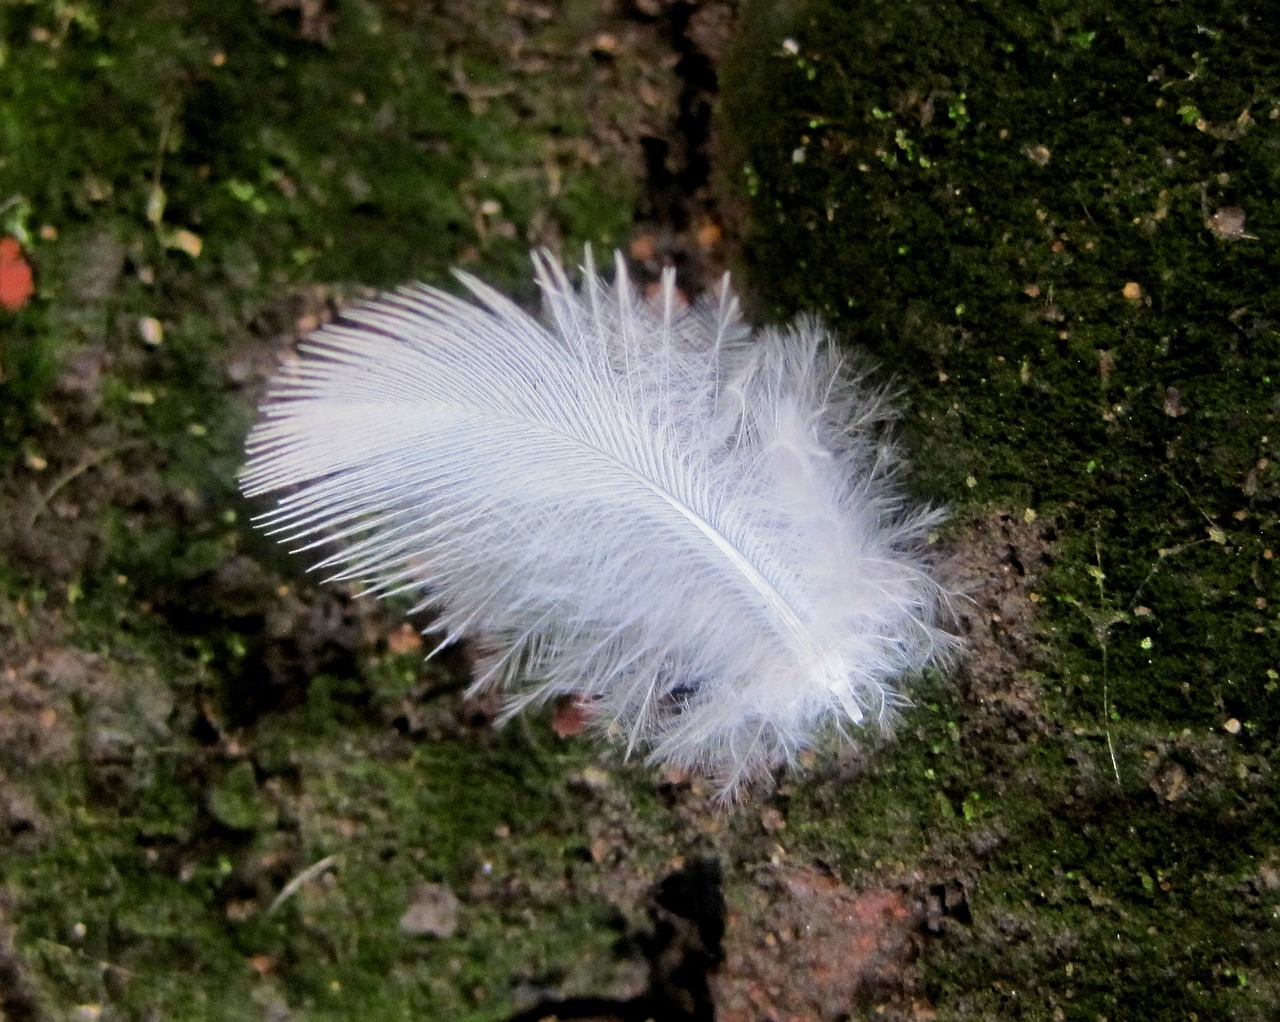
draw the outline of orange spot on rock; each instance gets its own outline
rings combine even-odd
[[[421,636],[412,625],[406,622],[388,636],[388,648],[391,653],[398,655],[413,653],[419,651],[423,645]]]
[[[25,256],[17,239],[10,236],[0,237],[0,306],[13,312],[25,306],[35,292],[33,271]]]
[[[266,975],[274,971],[276,964],[275,960],[272,956],[264,954],[253,955],[249,960],[249,965],[253,972],[260,976]]]

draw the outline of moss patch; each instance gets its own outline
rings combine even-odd
[[[818,800],[805,839],[853,868],[902,860],[964,875],[973,921],[955,922],[923,958],[927,992],[943,1018],[1268,1017],[1277,1010],[1274,865],[1278,858],[1274,774],[1280,730],[1276,549],[1280,491],[1275,460],[1280,389],[1275,272],[1280,85],[1255,5],[1160,4],[1120,11],[1110,4],[1026,5],[995,1],[972,4],[750,5],[726,78],[724,108],[736,162],[725,170],[754,213],[743,263],[762,312],[773,317],[815,307],[894,370],[910,401],[904,429],[916,457],[920,490],[952,503],[959,519],[1000,509],[1055,524],[1053,560],[1034,589],[1041,648],[1021,671],[1036,693],[1035,724],[993,729],[990,705],[975,698],[985,664],[977,660],[959,698],[927,689],[900,742],[837,804]],[[980,606],[975,627],[1000,631],[1000,618]]]
[[[399,628],[399,612],[308,583],[299,563],[254,531],[234,485],[245,432],[263,383],[292,342],[351,298],[413,278],[442,281],[449,266],[482,264],[485,278],[529,298],[527,249],[540,244],[619,245],[631,220],[642,155],[635,138],[667,115],[669,87],[619,129],[611,102],[653,71],[654,54],[633,46],[601,60],[591,47],[608,22],[594,5],[578,5],[572,24],[548,20],[536,5],[337,3],[67,3],[32,0],[0,8],[0,230],[19,239],[36,270],[37,296],[21,310],[0,310],[0,863],[0,1016],[19,1018],[499,1018],[545,991],[630,994],[640,978],[613,947],[628,928],[585,847],[584,800],[563,794],[589,752],[525,728],[494,737],[487,708],[461,702],[462,662],[422,664],[423,646]],[[402,932],[398,922],[422,884],[447,884],[464,902],[456,934],[436,939]]]

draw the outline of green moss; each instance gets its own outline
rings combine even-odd
[[[311,1018],[497,1018],[509,1013],[522,984],[595,994],[616,980],[616,911],[603,900],[565,898],[569,877],[584,859],[580,810],[563,793],[586,748],[527,746],[520,728],[496,738],[399,738],[389,723],[429,687],[458,688],[447,668],[421,666],[422,651],[386,653],[366,609],[349,612],[341,594],[319,595],[302,580],[302,563],[252,531],[234,483],[252,410],[229,354],[294,327],[289,298],[323,281],[326,296],[443,275],[451,264],[483,261],[485,278],[528,295],[527,248],[546,239],[617,244],[629,223],[636,185],[616,166],[593,170],[553,137],[579,124],[590,60],[513,62],[495,27],[504,5],[475,5],[476,22],[450,23],[424,5],[339,1],[329,41],[304,39],[296,12],[261,3],[32,2],[0,4],[0,227],[21,237],[37,272],[38,293],[24,311],[0,314],[0,468],[5,493],[32,522],[26,556],[0,565],[0,642],[27,694],[0,758],[19,821],[1,835],[0,886],[23,980],[50,1019],[96,1004],[113,1018],[236,1019],[293,1011]],[[449,883],[466,902],[458,934],[436,940],[401,933],[398,921],[421,882]],[[336,863],[265,912],[292,878],[329,855]],[[556,55],[555,25],[533,45]]]
[[[334,6],[334,41],[328,46],[302,39],[293,20],[261,3],[189,2],[174,8],[146,2],[62,4],[41,1],[5,5],[0,15],[4,75],[0,77],[0,208],[5,228],[27,240],[40,279],[37,307],[5,341],[5,399],[28,407],[51,382],[52,366],[80,343],[137,346],[136,319],[155,316],[168,336],[153,368],[171,387],[188,381],[167,376],[171,347],[208,365],[225,338],[293,285],[314,279],[389,286],[412,278],[439,280],[469,245],[498,284],[524,281],[529,243],[548,236],[617,245],[629,218],[636,185],[618,171],[585,172],[548,143],[558,118],[575,115],[583,79],[557,79],[550,71],[520,73],[520,89],[504,87],[478,101],[467,98],[469,85],[513,78],[508,55],[480,26],[443,25],[427,10],[351,0]],[[531,117],[525,95],[536,95],[538,116]]]
[[[85,754],[73,764],[41,764],[21,778],[44,824],[0,863],[0,883],[15,909],[24,968],[53,1016],[80,1004],[109,1004],[121,1017],[234,1018],[267,999],[318,1016],[497,1018],[509,1013],[520,982],[585,994],[607,988],[616,977],[617,910],[602,899],[565,898],[570,877],[585,859],[578,807],[564,777],[595,758],[587,747],[530,745],[517,727],[486,744],[475,736],[430,742],[394,738],[382,722],[391,709],[345,678],[317,679],[306,705],[264,718],[253,728],[205,745],[191,719],[218,684],[217,675],[173,646],[174,632],[157,616],[131,618],[127,633],[95,619],[107,605],[88,597],[75,647],[95,649],[61,713],[73,720]],[[465,899],[458,933],[436,939],[402,933],[398,921],[422,882],[445,883]],[[332,863],[265,910],[289,882],[321,859]],[[15,605],[31,608],[35,602],[9,590]],[[175,696],[170,679],[185,679]]]
[[[222,779],[209,789],[207,800],[208,809],[217,822],[235,830],[250,831],[269,828],[277,821],[274,809],[261,795],[258,788],[253,764],[247,761],[240,761],[231,768]]]
[[[1272,1017],[1278,992],[1259,977],[1275,957],[1274,892],[1260,888],[1258,865],[1277,856],[1273,783],[1280,719],[1276,674],[1280,492],[1275,461],[1280,353],[1273,254],[1280,80],[1247,4],[1074,5],[870,3],[853,10],[817,0],[794,5],[748,4],[741,39],[725,73],[725,114],[737,162],[727,173],[751,203],[753,223],[744,258],[749,287],[768,317],[815,308],[894,371],[910,402],[905,427],[921,491],[969,513],[1028,508],[1057,522],[1056,564],[1040,585],[1045,734],[985,734],[977,708],[952,702],[953,743],[932,709],[915,710],[899,743],[859,782],[832,825],[825,801],[800,800],[807,841],[859,869],[874,860],[972,858],[965,831],[982,831],[971,923],[923,958],[940,1017]],[[1239,209],[1246,216],[1242,233],[1221,227]]]
[[[515,726],[488,742],[478,733],[401,737],[388,723],[454,678],[369,639],[369,621],[307,588],[288,636],[271,638],[266,620],[302,587],[299,565],[249,529],[233,483],[249,412],[227,380],[228,343],[291,326],[280,299],[317,281],[385,285],[415,276],[436,279],[464,253],[501,285],[523,278],[530,239],[620,240],[636,188],[623,167],[588,169],[563,154],[590,125],[572,81],[522,68],[513,87],[510,41],[486,29],[501,0],[475,4],[476,25],[441,24],[428,6],[342,0],[330,43],[302,39],[295,15],[258,3],[34,2],[0,8],[0,223],[27,243],[40,286],[33,304],[0,323],[4,493],[34,504],[46,556],[0,566],[0,637],[19,676],[50,698],[25,734],[66,735],[72,753],[17,760],[25,746],[6,744],[0,761],[15,792],[0,879],[24,977],[51,1018],[97,1003],[120,1017],[502,1017],[522,987],[597,994],[619,980],[611,948],[619,923],[587,848],[594,802],[569,785],[591,753]],[[1277,72],[1262,17],[1248,5],[930,4],[830,4],[750,4],[724,79],[725,128],[739,156],[729,171],[753,206],[747,285],[768,316],[816,308],[896,371],[909,403],[904,427],[921,491],[971,513],[1030,508],[1058,527],[1057,563],[1039,585],[1043,650],[1035,666],[1036,727],[1001,728],[936,677],[917,689],[918,706],[854,784],[805,783],[785,794],[787,846],[871,882],[897,867],[967,887],[971,917],[924,946],[925,990],[942,1017],[1274,1017],[1277,732],[1276,397]],[[465,894],[460,931],[439,940],[401,934],[398,919],[424,881]],[[615,796],[635,818],[633,868],[669,853],[671,819],[640,781]],[[575,3],[537,39],[553,51],[592,15]],[[304,637],[318,649],[288,649],[295,675],[268,681],[269,657]],[[328,863],[268,913],[266,907],[310,866]],[[141,341],[141,320],[162,326],[160,345]]]

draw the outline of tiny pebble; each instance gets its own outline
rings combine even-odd
[[[151,346],[157,346],[163,342],[163,327],[159,320],[153,317],[142,317],[138,323],[138,330],[143,342]]]

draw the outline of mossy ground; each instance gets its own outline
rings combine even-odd
[[[0,312],[0,463],[4,502],[0,583],[0,1014],[7,1018],[500,1018],[545,988],[571,993],[629,992],[643,977],[612,949],[628,928],[613,897],[585,895],[571,877],[591,861],[581,815],[596,800],[565,788],[593,754],[518,726],[494,737],[483,707],[458,707],[463,665],[422,666],[423,646],[390,612],[314,587],[273,544],[254,534],[234,483],[256,395],[287,345],[351,294],[416,278],[442,282],[450,265],[481,265],[487,279],[528,298],[527,250],[541,244],[610,248],[626,239],[642,169],[635,137],[616,127],[619,100],[655,71],[650,54],[594,55],[591,40],[612,25],[595,4],[568,4],[560,18],[512,4],[33,2],[0,4],[0,228],[24,242],[39,289],[25,309]],[[468,901],[457,933],[435,939],[402,932],[397,924],[421,883],[447,883]],[[644,111],[627,108],[629,131],[653,131],[668,114],[671,89],[655,88]],[[272,912],[265,910],[292,877],[332,855],[336,858]]]
[[[925,687],[901,739],[839,797],[798,791],[788,816],[808,847],[834,858],[851,876],[896,862],[943,877],[950,861],[967,894],[962,911],[922,953],[923,988],[941,1018],[1273,1018],[1280,1009],[1280,855],[1276,768],[1280,747],[1277,419],[1280,408],[1280,315],[1276,247],[1280,218],[1280,79],[1271,51],[1276,11],[1266,4],[815,3],[747,5],[739,47],[723,81],[724,115],[736,158],[722,170],[749,199],[753,229],[745,250],[749,292],[770,317],[815,307],[895,373],[910,408],[904,426],[923,491],[955,508],[953,544],[972,544],[964,523],[997,517],[1052,526],[1047,550],[1009,543],[1010,563],[1044,555],[1029,592],[1039,648],[1018,674],[1034,696],[1032,713],[993,722],[988,661],[976,656],[958,693],[946,683]],[[971,613],[978,636],[1009,631],[986,605]]]
[[[807,916],[763,878],[816,863],[851,890],[889,888],[923,909],[915,979],[894,971],[841,1010],[875,1017],[1269,1019],[1280,1015],[1280,826],[1277,822],[1276,478],[1280,82],[1267,4],[751,3],[724,73],[721,171],[751,206],[744,284],[765,316],[816,308],[899,377],[919,492],[954,507],[946,535],[976,600],[962,609],[976,654],[958,677],[926,679],[896,739],[866,754],[829,758],[728,818],[634,768],[601,769],[588,742],[558,740],[536,719],[493,733],[484,706],[460,701],[464,663],[429,664],[396,612],[310,585],[295,562],[250,528],[233,482],[257,392],[280,351],[349,295],[466,264],[520,295],[529,245],[622,242],[643,168],[635,136],[673,118],[668,68],[592,4],[526,4],[33,2],[0,5],[0,227],[23,238],[37,271],[38,297],[0,320],[0,550],[0,1004],[12,1018],[499,1018],[542,993],[630,993],[642,982],[629,951],[647,884],[685,856],[721,855],[739,944],[754,944],[800,993],[822,982],[803,949]],[[422,884],[447,884],[464,902],[458,931],[436,939],[401,932],[399,919]]]

